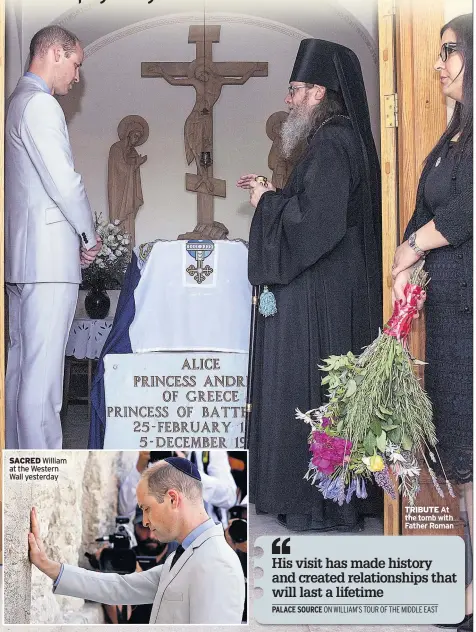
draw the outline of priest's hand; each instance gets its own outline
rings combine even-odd
[[[40,532],[36,510],[35,508],[32,508],[31,513],[31,531],[28,535],[29,551],[29,557],[32,564],[49,577],[55,581],[58,576],[61,568],[61,564],[49,559],[46,554],[43,543],[40,536]]]
[[[255,208],[256,208],[263,193],[267,191],[267,189],[264,185],[260,184],[256,184],[256,186],[252,187],[250,190],[250,204]]]
[[[392,269],[392,276],[394,280],[401,272],[410,268],[417,262],[418,262],[420,258],[413,248],[409,247],[408,241],[406,241],[396,248]]]
[[[242,175],[238,180],[235,185],[240,188],[246,189],[250,189],[251,188],[250,184],[253,180],[254,182],[258,176],[258,174],[249,174],[245,175]]]
[[[250,204],[255,208],[256,208],[263,193],[270,191],[276,191],[275,187],[268,181],[266,184],[264,184],[255,180],[250,180]]]

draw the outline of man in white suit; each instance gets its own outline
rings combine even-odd
[[[72,596],[113,605],[153,603],[150,624],[241,624],[245,593],[244,575],[238,557],[225,540],[222,525],[216,525],[208,516],[203,505],[202,486],[198,469],[189,460],[178,457],[170,457],[146,469],[137,488],[137,500],[143,512],[143,525],[149,527],[157,539],[162,542],[178,541],[180,545],[174,554],[169,556],[164,564],[146,571],[123,575],[112,573],[99,573],[56,562],[47,558],[41,539],[35,510],[32,510],[32,531],[29,535],[30,561],[54,581],[55,594]]]
[[[93,261],[102,244],[96,234],[90,205],[80,175],[75,171],[64,113],[53,95],[65,95],[79,79],[79,71],[83,58],[83,50],[75,35],[55,25],[40,30],[32,39],[30,46],[30,65],[9,99],[5,132],[5,277],[9,302],[9,347],[6,380],[6,448],[62,448],[62,437],[60,417],[65,349],[69,331],[74,316],[82,268]]]

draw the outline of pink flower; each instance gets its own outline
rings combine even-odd
[[[321,425],[324,429],[325,428],[331,424],[331,419],[326,417],[323,417],[321,420]]]
[[[322,472],[327,475],[332,474],[337,466],[342,464],[345,458],[350,456],[350,452],[352,447],[352,442],[346,439],[339,437],[333,437],[328,435],[324,432],[315,431],[313,434],[313,439],[311,443],[310,450],[313,454],[312,463]]]

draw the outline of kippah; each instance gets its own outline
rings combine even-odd
[[[177,457],[168,457],[163,460],[168,463],[178,470],[187,475],[197,480],[201,481],[200,473],[195,464],[185,458]]]

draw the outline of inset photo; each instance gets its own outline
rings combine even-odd
[[[5,624],[246,624],[247,620],[248,529],[248,451],[139,452],[135,451],[7,451],[3,453],[4,499],[4,559],[3,616]]]

